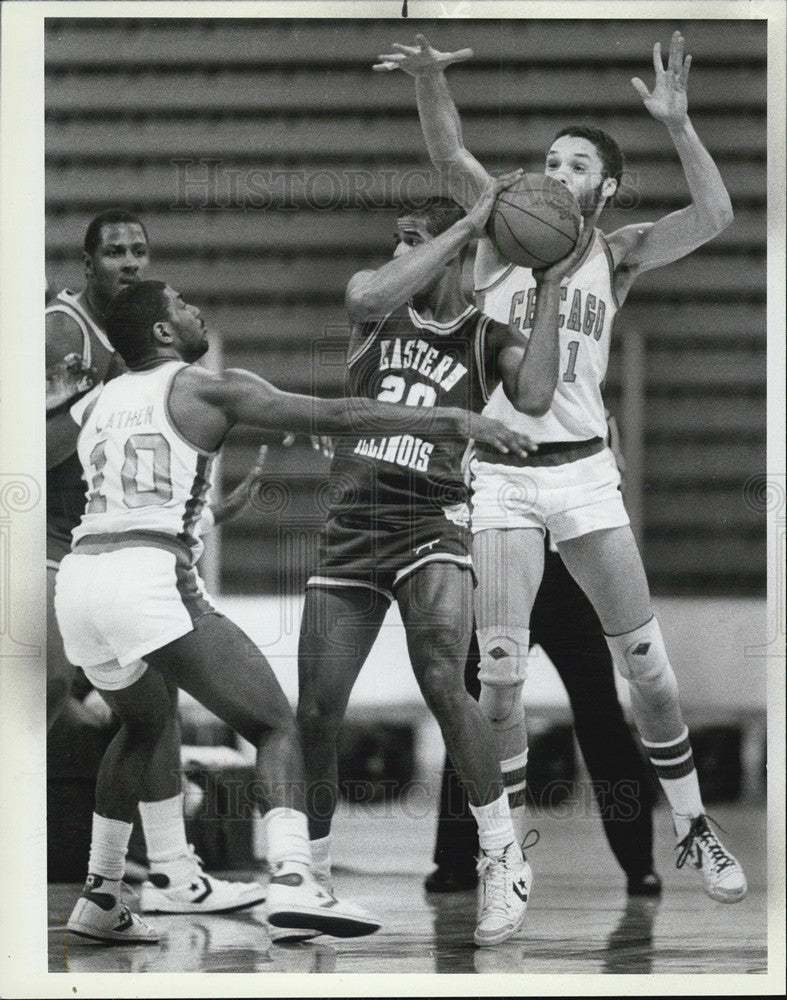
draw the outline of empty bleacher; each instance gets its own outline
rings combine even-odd
[[[629,81],[633,75],[651,82],[651,44],[681,27],[694,60],[689,86],[691,119],[721,169],[737,214],[729,230],[687,259],[645,275],[635,285],[618,320],[607,391],[613,409],[621,404],[625,378],[620,346],[627,336],[644,338],[644,423],[643,538],[646,567],[656,592],[756,594],[765,589],[765,514],[752,500],[751,479],[765,473],[766,301],[766,41],[763,21],[535,21],[223,20],[199,19],[48,19],[46,38],[47,275],[53,287],[81,282],[79,245],[89,217],[109,205],[125,205],[143,214],[153,247],[154,270],[202,307],[222,336],[225,363],[257,370],[283,388],[333,395],[342,391],[341,353],[348,333],[342,307],[344,287],[352,272],[389,256],[396,205],[402,192],[417,196],[438,189],[421,138],[410,78],[371,73],[377,54],[423,30],[439,48],[474,47],[473,62],[451,71],[450,84],[462,114],[466,143],[491,170],[542,169],[543,152],[555,131],[569,121],[590,121],[614,133],[628,157],[624,184],[604,223],[606,230],[655,217],[687,203],[687,187],[666,130],[648,116]],[[223,531],[221,585],[229,592],[301,588],[321,515],[319,493],[328,463],[305,443],[271,450],[272,467],[286,488],[269,509],[249,512]],[[223,461],[223,490],[233,487],[256,452],[256,433],[239,427],[232,435]]]

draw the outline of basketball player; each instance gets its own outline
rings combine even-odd
[[[336,738],[353,686],[377,636],[390,603],[396,599],[406,631],[408,650],[416,679],[466,787],[479,832],[481,891],[475,941],[479,946],[494,945],[512,936],[523,923],[530,887],[530,869],[514,833],[488,721],[463,686],[463,670],[472,631],[473,572],[470,551],[468,492],[462,473],[463,444],[426,437],[372,436],[361,433],[336,442],[330,477],[335,490],[322,536],[319,563],[307,584],[300,639],[298,719],[302,733],[308,783],[312,791],[309,816],[316,876],[330,884],[330,828],[337,797]],[[557,336],[551,323],[543,324],[538,307],[529,344],[506,325],[492,321],[467,302],[462,289],[462,256],[468,243],[482,233],[498,190],[519,177],[519,172],[496,182],[488,179],[466,216],[456,203],[442,199],[403,213],[397,222],[394,258],[375,271],[360,271],[347,284],[346,303],[353,328],[348,354],[348,391],[380,400],[403,401],[414,408],[448,404],[479,410],[500,380],[511,400],[525,411],[538,412],[547,406],[545,373],[556,363]],[[561,273],[572,265],[570,261],[538,276],[545,303],[558,296]]]
[[[604,444],[605,422],[600,388],[606,371],[612,321],[638,274],[682,258],[720,233],[732,220],[731,203],[718,170],[688,118],[686,87],[691,57],[684,58],[684,39],[675,31],[665,71],[659,42],[654,47],[655,86],[651,93],[639,78],[631,81],[653,117],[665,125],[683,167],[692,203],[654,223],[629,225],[606,236],[595,226],[605,204],[617,189],[624,166],[616,141],[599,129],[573,125],[559,131],[547,152],[545,173],[566,185],[578,202],[586,225],[578,245],[584,252],[576,268],[565,279],[555,323],[560,339],[560,359],[550,373],[551,407],[536,418],[515,411],[498,388],[486,411],[528,431],[541,445],[536,455],[524,462],[501,460],[480,447],[472,464],[474,553],[481,581],[475,606],[480,650],[481,703],[496,732],[504,776],[512,783],[526,764],[526,735],[520,700],[529,647],[528,621],[543,569],[543,534],[548,529],[567,568],[588,596],[601,620],[616,668],[630,682],[633,716],[673,812],[678,868],[688,862],[702,874],[705,891],[714,899],[733,903],[744,897],[747,884],[741,867],[711,830],[703,806],[687,731],[680,708],[677,684],[652,607],[643,565],[620,494],[614,459]],[[446,54],[435,51],[421,35],[415,47],[395,45],[397,52],[380,57],[377,71],[400,69],[415,77],[418,108],[429,154],[459,202],[469,206],[490,175],[463,145],[458,114],[445,82],[444,67],[473,55],[469,50]],[[509,321],[527,335],[540,299],[532,271],[502,260],[488,239],[482,237],[474,264],[479,307],[493,317]]]
[[[55,622],[53,601],[54,579],[60,560],[70,549],[71,534],[84,509],[84,484],[76,451],[78,425],[70,411],[71,407],[96,385],[124,370],[124,366],[107,340],[103,328],[106,310],[113,295],[142,276],[149,265],[149,248],[146,230],[138,217],[123,210],[112,209],[95,217],[88,226],[85,235],[83,259],[85,289],[77,293],[65,288],[50,300],[45,310],[47,513],[47,729],[56,720],[69,694],[75,671],[65,656]]]
[[[628,896],[659,896],[662,882],[653,867],[653,781],[636,745],[622,711],[615,686],[612,662],[600,622],[587,598],[569,573],[546,535],[544,573],[533,607],[530,625],[530,644],[540,646],[551,660],[569,696],[578,746],[586,763],[607,841],[625,875]],[[436,893],[464,891],[476,884],[475,859],[479,849],[475,825],[463,787],[447,757],[442,780],[434,860],[437,867],[425,880],[425,889]],[[474,634],[465,669],[465,685],[476,700],[480,695],[478,642]],[[610,447],[622,471],[617,422],[608,414]],[[525,801],[525,774],[515,795]]]
[[[179,796],[181,777],[177,731],[177,690],[181,687],[257,747],[257,778],[251,793],[265,816],[271,877],[267,893],[269,923],[347,936],[372,933],[379,922],[327,892],[312,879],[300,749],[293,715],[267,661],[245,634],[210,606],[194,567],[200,552],[200,520],[208,492],[211,462],[231,427],[239,421],[270,429],[328,433],[350,430],[472,435],[525,454],[527,438],[493,421],[455,409],[416,410],[356,399],[326,400],[283,393],[251,373],[232,369],[216,375],[194,364],[209,348],[201,313],[162,282],[137,281],[114,297],[106,318],[106,337],[128,366],[128,372],[106,384],[84,412],[77,450],[88,486],[86,511],[72,534],[72,552],[63,558],[57,575],[55,601],[57,619],[70,663],[79,664],[122,724],[104,755],[97,779],[88,879],[66,926],[75,933],[105,941],[156,942],[159,936],[122,903],[121,880],[134,814],[149,774],[169,784],[169,798]]]
[[[85,484],[77,451],[79,407],[87,405],[87,393],[125,371],[125,365],[105,335],[104,324],[109,303],[118,292],[142,279],[150,260],[147,231],[137,216],[119,208],[97,214],[85,230],[83,262],[86,288],[78,293],[65,288],[52,299],[45,310],[46,351],[47,555],[47,728],[53,725],[70,694],[76,668],[67,660],[55,617],[54,604],[55,577],[62,557],[70,550],[72,530],[78,525],[85,507]],[[150,878],[143,886],[141,903],[143,910],[176,913],[213,913],[253,906],[265,899],[264,887],[255,883],[228,882],[205,873],[186,839],[182,794],[169,794],[169,776],[149,773],[140,804],[140,815],[151,869]],[[172,719],[172,737],[180,743],[178,719]]]

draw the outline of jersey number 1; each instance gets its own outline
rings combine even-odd
[[[575,368],[577,355],[579,347],[579,341],[573,341],[568,343],[569,359],[564,373],[562,377],[564,382],[576,382],[576,377]]]

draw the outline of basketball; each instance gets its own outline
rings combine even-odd
[[[546,175],[533,173],[525,175],[513,185],[499,193],[487,224],[487,233],[501,255],[514,264],[530,268],[541,268],[559,261],[570,253],[577,241],[581,215],[576,199],[562,183]]]

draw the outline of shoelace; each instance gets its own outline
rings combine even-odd
[[[688,833],[678,844],[680,851],[676,863],[676,868],[682,868],[690,854],[695,840],[700,841],[711,858],[714,870],[720,872],[733,865],[733,860],[710,828],[707,821],[709,817],[700,816],[693,819]]]
[[[533,828],[525,835],[521,844],[521,849],[523,854],[528,850],[537,845],[540,840],[540,834],[537,829]],[[528,839],[534,836],[533,841]]]
[[[484,891],[483,910],[491,908],[505,908],[506,902],[505,897],[509,880],[510,868],[506,849],[501,858],[494,858],[482,853],[477,865],[478,877],[483,880]],[[492,866],[501,866],[503,870],[502,875],[492,871],[490,879],[484,877]]]

